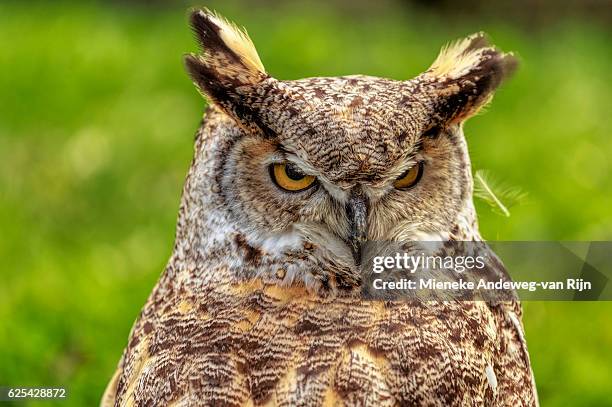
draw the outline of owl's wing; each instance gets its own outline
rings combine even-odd
[[[104,392],[100,403],[100,407],[111,407],[115,406],[115,397],[117,384],[119,377],[121,373],[121,368],[117,368],[108,384]]]
[[[486,295],[486,303],[494,318],[494,328],[497,332],[497,345],[493,369],[487,371],[487,376],[490,385],[498,388],[497,397],[497,405],[532,405],[539,406],[537,391],[522,323],[522,308],[515,291],[503,291]],[[474,273],[474,280],[481,278],[486,281],[512,281],[511,277],[502,261],[486,242],[465,242],[456,244],[456,247],[469,248],[473,255],[481,255],[485,260],[486,267],[479,273]],[[501,379],[497,378],[496,372],[501,372]]]
[[[492,310],[495,317],[499,341],[494,371],[503,372],[502,380],[498,380],[499,396],[504,405],[530,405],[539,406],[536,386],[521,320],[522,310],[520,304],[516,301],[497,304]]]

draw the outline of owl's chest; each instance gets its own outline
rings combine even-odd
[[[210,291],[204,296],[181,295],[163,307],[166,312],[157,313],[155,321],[139,321],[133,336],[143,338],[139,343],[147,349],[127,349],[128,365],[132,355],[141,361],[132,361],[139,371],[133,379],[149,386],[162,386],[151,394],[164,394],[172,399],[180,396],[209,401],[203,405],[217,405],[223,401],[233,405],[261,405],[269,403],[276,405],[335,405],[343,401],[355,405],[395,405],[399,403],[415,403],[436,394],[442,405],[459,404],[467,387],[473,387],[472,396],[482,401],[486,396],[486,378],[482,373],[492,361],[495,340],[493,330],[480,329],[493,321],[485,308],[470,304],[421,304],[366,302],[355,299],[322,300],[306,295],[300,290],[280,290],[276,287],[265,287],[249,292],[245,285]],[[156,371],[153,383],[145,378]],[[172,390],[163,390],[163,386],[170,386]]]

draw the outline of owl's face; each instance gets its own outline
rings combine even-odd
[[[217,119],[205,123],[216,136],[206,141],[216,153],[206,158],[213,161],[214,181],[229,220],[256,245],[280,236],[293,236],[323,249],[338,260],[359,265],[361,258],[361,244],[367,240],[392,240],[450,238],[468,238],[477,234],[472,202],[472,183],[469,157],[460,124],[490,99],[493,91],[514,65],[514,58],[487,46],[482,35],[476,35],[443,51],[429,70],[412,80],[399,81],[363,76],[279,81],[266,74],[249,39],[225,21],[207,12],[195,12],[192,18],[193,27],[204,48],[204,55],[187,57],[187,67],[196,85],[213,103],[212,113]]]
[[[340,78],[320,78],[274,83],[274,87],[290,94],[301,95],[301,100],[294,104],[291,98],[283,106],[275,99],[260,107],[270,138],[244,131],[232,146],[223,167],[222,189],[241,224],[249,225],[253,230],[277,233],[306,224],[311,228],[317,227],[348,242],[355,236],[370,240],[393,240],[412,232],[450,231],[469,194],[471,186],[469,164],[464,141],[457,128],[445,129],[430,126],[423,116],[422,107],[413,96],[415,84],[368,77],[344,77]]]

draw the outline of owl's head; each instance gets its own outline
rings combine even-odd
[[[352,268],[360,263],[362,243],[367,240],[393,240],[446,238],[477,239],[478,234],[472,200],[472,182],[469,158],[461,124],[475,114],[491,99],[494,91],[516,66],[516,58],[489,46],[483,34],[476,34],[444,48],[429,69],[415,78],[401,81],[365,76],[279,80],[267,74],[253,44],[245,33],[214,13],[205,10],[192,13],[191,24],[204,52],[186,56],[187,70],[199,90],[212,103],[201,129],[186,195],[199,216],[206,216],[206,220],[198,223],[210,240],[232,235],[263,255],[306,249],[319,251],[314,257],[335,262],[336,266]]]

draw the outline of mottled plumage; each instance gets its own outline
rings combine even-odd
[[[480,240],[472,198],[472,176],[462,123],[490,100],[495,89],[516,65],[513,57],[490,47],[480,33],[444,49],[429,70],[408,82],[360,76],[279,81],[267,74],[248,36],[209,11],[195,11],[191,22],[204,54],[188,56],[185,64],[196,86],[211,103],[196,138],[195,155],[183,191],[174,250],[169,263],[136,322],[118,368],[101,402],[105,406],[199,406],[321,405],[378,406],[413,405],[436,406],[532,406],[538,403],[521,322],[521,308],[517,302],[435,301],[366,301],[361,298],[361,244],[373,240]],[[284,190],[272,180],[270,167],[287,162],[317,181],[299,193]],[[417,165],[423,169],[417,184],[408,189],[396,189],[396,181]]]

